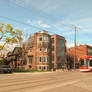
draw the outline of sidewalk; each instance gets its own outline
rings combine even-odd
[[[12,74],[43,74],[50,73],[54,73],[52,72],[48,72],[50,71],[46,72],[17,72]]]

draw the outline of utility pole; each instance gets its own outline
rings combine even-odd
[[[76,28],[77,28],[74,24],[74,70],[76,67],[75,68],[76,59],[76,30],[77,32]]]

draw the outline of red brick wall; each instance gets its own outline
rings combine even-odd
[[[35,32],[34,36],[34,40],[33,51],[33,58],[32,69],[36,69],[36,60],[37,48],[37,34]]]
[[[87,45],[79,45],[81,46],[77,46],[76,49],[76,59],[78,62],[78,59],[82,56],[86,56],[87,54]],[[74,47],[73,47],[69,49],[68,54],[71,56],[69,57],[74,57]]]

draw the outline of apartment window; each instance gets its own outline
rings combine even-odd
[[[39,69],[41,69],[41,66],[39,66]]]
[[[42,62],[42,57],[39,57],[39,62]]]
[[[44,52],[47,52],[47,48],[44,48]]]
[[[52,43],[54,43],[54,38],[52,38]]]
[[[42,37],[39,37],[39,41],[42,41]]]
[[[40,53],[42,50],[40,47],[39,49]]]
[[[48,37],[44,37],[44,41],[48,41]]]
[[[25,59],[23,62],[23,65],[26,65],[27,63]]]
[[[54,46],[52,46],[52,51],[54,51]]]
[[[29,56],[28,59],[29,57],[29,64],[32,64],[33,56]]]
[[[32,49],[30,47],[30,52],[32,52]]]
[[[47,66],[45,66],[44,65],[43,70],[47,70]]]
[[[52,54],[52,61],[54,61],[54,54]]]
[[[47,61],[47,57],[45,57],[47,56],[43,57],[43,62],[46,63]]]
[[[29,56],[29,64],[32,64],[33,58],[34,57]]]
[[[42,70],[42,67],[40,66],[37,67],[38,70]]]

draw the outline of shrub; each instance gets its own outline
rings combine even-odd
[[[46,72],[48,71],[36,70],[28,69],[28,70],[15,68],[14,67],[13,72]]]

